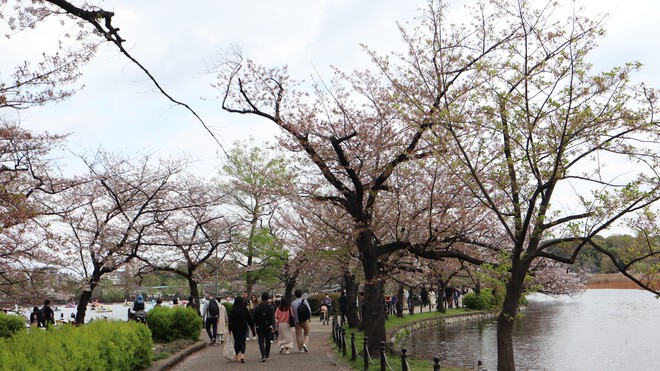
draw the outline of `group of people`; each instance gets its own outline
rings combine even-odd
[[[446,308],[458,308],[463,306],[462,301],[463,296],[472,290],[464,286],[461,288],[449,286],[445,286],[444,293],[440,301],[434,290],[428,289],[424,285],[420,290],[419,295],[415,294],[411,295],[409,291],[404,289],[403,296],[404,294],[403,308],[408,309],[414,306],[420,306],[421,309],[428,307],[432,310],[439,309],[442,304]]]
[[[294,294],[296,298],[291,304],[285,296],[276,301],[266,292],[262,293],[260,302],[254,294],[249,300],[246,293],[240,296],[235,297],[231,311],[227,312],[226,308],[217,301],[212,295],[208,296],[202,313],[210,345],[223,344],[226,340],[224,335],[231,336],[234,343],[235,361],[245,363],[246,342],[250,340],[250,334],[257,339],[261,356],[261,361],[265,363],[270,357],[271,346],[276,339],[280,354],[289,354],[294,347],[293,329],[295,333],[295,344],[299,352],[308,352],[309,330],[309,325],[311,318],[311,307],[307,300],[303,298],[301,290],[296,290]]]
[[[42,308],[38,308],[37,306],[33,307],[33,310],[30,314],[29,319],[30,327],[47,327],[55,324],[55,318],[53,309],[50,306],[50,300],[46,299]]]

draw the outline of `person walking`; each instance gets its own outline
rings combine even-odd
[[[225,336],[227,333],[227,321],[228,317],[226,307],[218,300],[219,306],[219,314],[217,322],[217,335],[221,344],[223,344],[225,340]]]
[[[194,296],[189,296],[187,303],[186,302],[186,307],[193,308],[193,309],[197,309],[197,306],[193,297]]]
[[[348,303],[345,291],[342,290],[339,299],[338,298],[339,303],[340,317],[340,322],[342,326],[345,323],[348,310]]]
[[[261,361],[264,362],[269,359],[271,344],[271,338],[275,324],[275,319],[273,310],[271,305],[269,302],[269,296],[268,292],[263,292],[261,295],[261,302],[253,310],[252,317],[256,330],[261,357]]]
[[[30,327],[38,327],[39,323],[39,308],[36,306],[34,306],[29,318]],[[44,319],[45,321],[45,317],[44,315]]]
[[[294,293],[297,299],[292,302],[292,307],[294,315],[296,339],[299,352],[308,352],[309,350],[307,344],[309,340],[309,322],[311,319],[311,308],[307,300],[303,299],[301,290],[297,289]]]
[[[429,299],[430,311],[432,311],[436,308],[436,304],[437,298],[435,292],[431,289],[429,292]]]
[[[40,317],[39,322],[41,322],[39,327],[49,327],[49,325],[54,325],[55,323],[54,312],[50,306],[50,300],[46,299],[45,301],[44,299],[44,305],[42,309],[41,310],[43,313],[43,322],[41,318]]]
[[[228,316],[228,325],[229,335],[233,336],[234,342],[234,347],[236,354],[236,361],[243,363],[245,362],[246,339],[248,331],[252,330],[252,335],[256,337],[253,321],[247,306],[245,299],[241,296],[237,296],[234,301],[233,307]]]
[[[295,326],[295,321],[294,314],[288,299],[282,296],[280,303],[275,312],[275,316],[278,332],[278,338],[279,354],[290,354],[290,349],[293,348],[293,336],[290,329]]]
[[[204,307],[203,317],[205,322],[206,331],[209,337],[210,345],[216,345],[217,340],[218,320],[220,314],[220,310],[218,302],[214,299],[213,295],[209,295],[206,305]]]
[[[420,314],[423,310],[425,306],[426,307],[428,304],[428,292],[425,286],[422,286],[422,288],[420,294],[421,303],[420,306]]]

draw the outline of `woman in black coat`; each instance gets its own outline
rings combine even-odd
[[[234,343],[234,347],[236,354],[236,361],[245,362],[244,355],[246,347],[246,338],[249,330],[251,330],[254,338],[255,334],[254,324],[251,316],[244,299],[242,296],[237,296],[234,301],[233,307],[228,316],[228,326],[229,334],[233,335]]]

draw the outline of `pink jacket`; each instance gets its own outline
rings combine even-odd
[[[289,316],[293,316],[293,313],[291,308],[289,308],[289,311],[281,311],[279,307],[275,310],[275,315],[276,323],[288,323],[289,321]]]

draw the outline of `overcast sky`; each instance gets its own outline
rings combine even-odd
[[[112,21],[126,40],[125,47],[148,68],[166,90],[177,99],[187,103],[200,114],[224,145],[252,136],[260,140],[270,140],[277,130],[272,123],[258,118],[227,114],[221,110],[216,91],[209,86],[210,78],[204,73],[231,44],[238,45],[246,57],[269,66],[288,64],[292,77],[308,80],[311,73],[330,76],[330,64],[348,71],[368,67],[368,60],[359,45],[363,43],[384,54],[401,46],[396,23],[412,20],[423,0],[337,0],[327,1],[279,0],[239,1],[107,0],[100,5],[116,13]],[[86,87],[67,101],[21,112],[19,118],[23,126],[32,129],[71,134],[68,147],[79,153],[99,148],[130,153],[142,151],[164,155],[185,153],[200,161],[196,171],[209,175],[215,172],[217,145],[190,113],[179,107],[174,107],[153,89],[142,73],[109,44],[83,69],[84,77],[79,81]],[[592,58],[598,71],[636,59],[646,65],[638,78],[660,88],[660,49],[658,45],[660,0],[587,0],[586,5],[595,12],[608,11],[611,15],[606,27],[609,32]],[[10,67],[45,50],[64,32],[61,27],[53,25],[30,30],[0,41],[0,72],[5,79]],[[459,10],[466,1],[453,1],[451,6]],[[0,22],[0,32],[8,33],[6,24]]]

